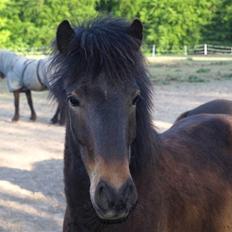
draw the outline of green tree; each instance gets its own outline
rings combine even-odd
[[[230,0],[218,0],[215,8],[214,11],[213,17],[210,23],[202,30],[203,32],[203,36],[202,36],[204,41],[214,43],[227,44],[231,45],[232,43],[232,1]]]
[[[3,16],[0,15],[0,44],[4,46],[5,45],[6,45],[8,40],[9,40],[10,35],[10,31],[7,28],[7,18]],[[6,5],[8,2],[8,0],[4,0],[0,1],[0,12],[4,11],[6,7]]]
[[[130,20],[136,18],[140,18],[144,24],[144,45],[150,45],[155,44],[160,51],[167,50],[177,50],[182,49],[184,45],[194,45],[203,42],[218,41],[216,42],[232,44],[232,0],[0,0],[0,47],[5,47],[15,49],[37,47],[49,47],[51,42],[55,35],[55,31],[58,23],[64,19],[68,19],[75,24],[88,18],[100,14],[124,17]]]
[[[55,31],[58,24],[64,19],[68,19],[72,22],[77,22],[96,15],[95,6],[95,0],[24,0],[8,0],[4,6],[0,11],[1,19],[7,19],[7,23],[5,23],[5,27],[0,29],[1,36],[6,29],[10,33],[8,37],[8,41],[0,45],[1,47],[5,46],[14,49],[36,47],[48,47],[55,35]]]
[[[124,17],[130,19],[132,19],[138,16],[139,14],[139,10],[142,3],[142,0],[98,0],[96,6],[97,11],[101,13],[102,14],[110,14],[116,16]]]
[[[177,50],[181,48],[185,45],[193,45],[198,43],[201,39],[201,31],[203,26],[208,24],[212,17],[211,10],[214,5],[215,0],[155,0],[151,1],[147,0],[144,0],[140,12],[140,18],[145,22],[146,28],[146,39],[147,43],[152,44],[156,44],[159,50]]]
[[[131,20],[136,17],[140,18],[144,24],[144,36],[145,44],[151,45],[155,43],[159,50],[177,50],[182,49],[184,45],[193,45],[199,43],[202,38],[202,28],[210,22],[217,6],[217,0],[119,0],[121,1],[113,0],[100,0],[98,4],[99,8],[97,9],[102,13],[108,13],[119,16],[125,17]]]

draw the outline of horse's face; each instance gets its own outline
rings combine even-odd
[[[137,200],[137,192],[131,176],[129,168],[130,158],[130,147],[136,135],[136,104],[139,98],[139,91],[136,85],[129,83],[125,83],[125,85],[120,87],[109,86],[99,78],[93,85],[79,87],[72,91],[68,95],[68,99],[70,123],[73,135],[80,145],[80,154],[90,179],[90,193],[92,204],[100,218],[108,220],[112,220],[126,217],[131,209],[135,204]]]
[[[136,106],[137,102],[140,98],[140,91],[134,80],[125,80],[121,83],[114,84],[110,82],[105,73],[102,73],[89,82],[80,83],[75,87],[70,88],[65,86],[68,103],[69,125],[72,136],[79,146],[77,151],[80,155],[90,180],[90,195],[93,207],[100,218],[107,220],[115,220],[125,218],[137,201],[137,193],[136,188],[130,173],[130,148],[136,136]],[[75,36],[75,32],[66,20],[59,25],[57,32],[57,47],[60,53],[67,57],[66,55],[69,51],[69,44]],[[137,50],[141,43],[142,37],[142,25],[140,21],[136,20],[122,32],[131,38],[135,38],[138,43],[133,48]],[[85,77],[85,73],[82,73],[82,78],[88,80],[88,76]],[[80,46],[76,43],[75,46]]]

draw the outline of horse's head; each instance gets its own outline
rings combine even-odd
[[[76,142],[80,156],[90,179],[90,195],[92,204],[98,216],[103,219],[108,220],[122,219],[126,217],[137,201],[137,191],[130,172],[131,152],[131,147],[136,137],[137,124],[136,126],[137,105],[142,104],[143,93],[139,85],[137,78],[139,79],[142,71],[140,66],[141,60],[139,49],[142,37],[142,23],[136,19],[131,25],[119,20],[111,20],[94,23],[86,28],[81,27],[73,30],[67,21],[62,22],[58,28],[56,42],[59,53],[56,62],[60,63],[60,67],[57,75],[62,82],[64,90],[64,94],[63,98],[67,98],[68,110],[68,127],[72,137]]]

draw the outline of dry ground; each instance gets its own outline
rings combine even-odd
[[[64,127],[50,125],[49,121],[56,107],[48,103],[47,96],[47,92],[33,93],[33,97],[38,117],[38,121],[34,123],[29,121],[29,112],[24,96],[21,97],[21,120],[14,124],[10,120],[13,114],[13,100],[12,95],[7,92],[6,86],[4,81],[0,81],[0,232],[56,232],[61,231],[62,220],[65,206],[64,202],[62,168],[63,168],[62,157],[64,133]],[[207,101],[217,98],[221,98],[232,99],[232,82],[223,76],[221,81],[216,80],[218,72],[225,74],[231,74],[232,65],[225,61],[207,61],[208,63],[197,61],[178,61],[156,60],[151,67],[151,71],[159,81],[155,84],[154,99],[155,108],[153,112],[155,123],[160,130],[167,129],[180,113]],[[195,80],[190,84],[188,77],[192,73],[198,75],[203,79],[203,75],[208,75],[202,83]],[[173,80],[168,80],[166,75],[173,75],[178,73],[178,80],[181,75],[181,82],[173,82]],[[210,71],[197,71],[200,69],[210,69]],[[216,65],[218,71],[213,71]],[[162,75],[166,79],[161,79]]]
[[[35,123],[29,121],[29,112],[24,95],[21,96],[21,120],[15,124],[10,121],[13,114],[13,96],[7,92],[5,85],[2,87],[3,82],[0,82],[1,87],[0,90],[0,232],[50,232],[61,231],[61,227],[64,208],[63,181],[62,172],[62,155],[64,131],[63,127],[49,125],[49,121],[56,106],[48,105],[47,92],[33,94],[36,109],[38,116],[38,121]]]

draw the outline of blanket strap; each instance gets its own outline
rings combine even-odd
[[[23,70],[22,73],[22,83],[24,86],[24,75],[27,68],[29,64],[30,64],[34,61],[32,60],[27,60],[24,62],[24,66],[25,65]]]
[[[47,88],[47,86],[42,82],[39,72],[40,65],[42,60],[39,60],[36,68],[36,74],[39,82],[41,86]]]

